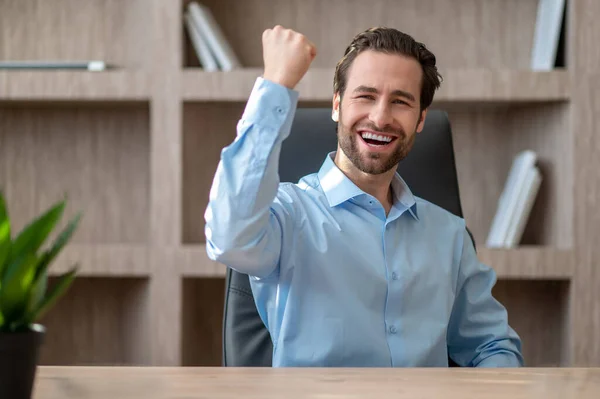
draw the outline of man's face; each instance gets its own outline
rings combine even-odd
[[[394,55],[371,51],[364,51],[356,57],[348,71],[346,88],[342,101],[337,94],[333,100],[334,119],[338,118],[338,140],[339,146],[348,159],[361,171],[370,174],[381,174],[395,167],[408,153],[412,147],[416,133],[422,130],[426,112],[420,112],[420,96],[422,69],[417,60],[400,55]]]

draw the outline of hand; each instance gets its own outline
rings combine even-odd
[[[316,55],[316,48],[314,44],[308,40],[305,36],[290,29],[286,29],[279,25],[272,29],[268,29],[263,32],[262,40],[263,46],[264,72],[263,78],[287,87],[293,89],[303,77]]]

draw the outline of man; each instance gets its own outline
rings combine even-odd
[[[205,216],[208,257],[249,275],[257,309],[273,340],[273,366],[325,366],[350,367],[448,366],[448,357],[463,367],[522,367],[521,340],[508,324],[505,308],[492,297],[491,290],[496,280],[492,269],[479,263],[463,220],[414,195],[396,172],[397,164],[408,154],[417,133],[421,132],[428,109],[441,79],[437,72],[435,56],[413,38],[394,29],[378,28],[359,33],[349,46],[335,70],[332,118],[338,122],[338,149],[325,158],[322,168],[296,184],[279,182],[278,166],[281,143],[289,134],[298,98],[295,88],[316,56],[315,46],[301,34],[279,26],[263,32],[264,75],[257,80],[238,126],[236,139],[222,151]]]

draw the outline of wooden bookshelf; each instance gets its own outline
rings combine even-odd
[[[149,101],[151,93],[151,82],[148,75],[142,72],[130,72],[125,70],[92,72],[88,71],[44,71],[0,71],[0,102],[7,101],[64,101],[71,102],[75,101],[122,102],[126,101],[133,102]]]
[[[445,80],[434,98],[436,103],[484,103],[555,102],[568,101],[570,97],[570,77],[567,71],[563,70],[544,72],[535,72],[523,70],[498,70],[482,68],[478,69],[459,68],[439,71]],[[198,71],[189,68],[183,72],[183,80],[181,96],[184,101],[234,101],[245,102],[257,77],[262,74],[261,68],[246,68],[225,72],[210,72]],[[311,68],[297,87],[302,101],[331,102],[334,68]]]
[[[61,256],[53,270],[54,276],[76,262],[81,263],[81,276],[68,298],[47,317],[50,337],[42,361],[49,364],[220,365],[225,268],[206,257],[203,216],[220,150],[235,138],[235,126],[262,65],[261,31],[279,24],[305,33],[318,47],[318,57],[298,87],[302,106],[331,106],[333,68],[354,34],[375,24],[399,27],[427,44],[436,55],[444,81],[433,106],[447,111],[452,125],[464,216],[476,239],[480,260],[494,268],[499,278],[495,291],[522,337],[528,365],[600,365],[599,296],[594,292],[600,284],[600,247],[596,243],[600,225],[598,157],[598,56],[589,46],[599,34],[600,5],[591,0],[568,0],[567,66],[548,72],[528,71],[538,0],[477,1],[467,0],[374,1],[346,0],[206,0],[244,67],[230,72],[204,72],[198,63],[181,17],[188,0],[77,1],[9,0],[0,4],[0,60],[104,60],[119,67],[105,72],[69,71],[0,71],[0,181],[18,225],[68,193],[71,211],[84,210],[84,221],[72,245]],[[537,151],[544,180],[520,246],[513,249],[485,249],[485,240],[514,154],[527,147]]]

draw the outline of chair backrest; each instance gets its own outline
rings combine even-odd
[[[429,110],[423,130],[417,137],[410,153],[399,165],[398,170],[414,194],[440,206],[458,216],[463,217],[460,199],[450,122],[446,113],[439,110]],[[269,334],[256,309],[250,286],[248,276],[227,268],[223,328],[223,365],[236,367],[271,366],[272,356],[272,343]],[[279,172],[281,181],[296,182],[303,176],[318,171],[327,153],[337,149],[336,123],[331,119],[331,108],[297,108],[290,136],[282,143]]]

